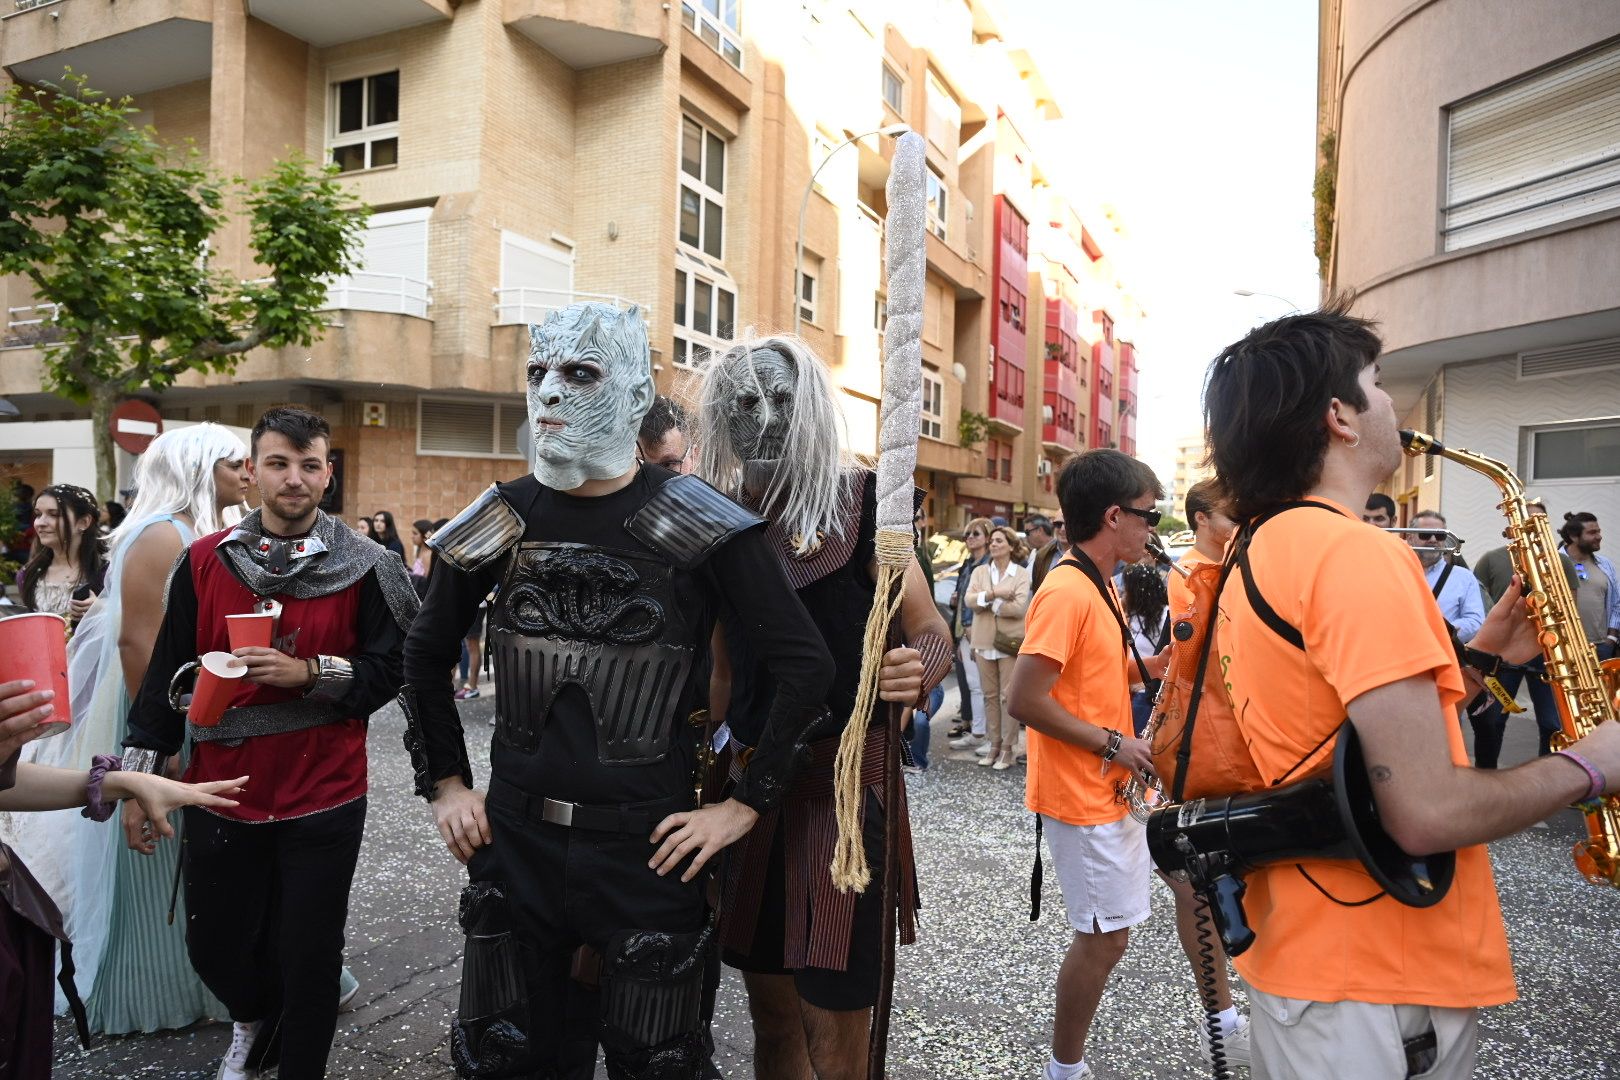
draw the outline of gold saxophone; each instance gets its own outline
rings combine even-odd
[[[1606,671],[1584,630],[1560,560],[1557,540],[1547,516],[1529,513],[1522,483],[1506,464],[1471,452],[1445,447],[1428,434],[1403,430],[1400,434],[1405,451],[1409,456],[1438,455],[1487,476],[1503,493],[1500,508],[1508,519],[1504,533],[1512,561],[1523,580],[1526,606],[1537,627],[1548,681],[1556,696],[1563,731],[1552,738],[1555,748],[1563,748],[1591,732],[1600,722],[1616,722],[1614,661]],[[1572,852],[1577,868],[1590,883],[1620,887],[1620,796],[1607,796],[1579,806],[1584,815],[1589,837],[1576,843]]]

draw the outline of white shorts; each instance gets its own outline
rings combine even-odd
[[[1086,826],[1069,824],[1042,814],[1043,829],[1072,927],[1080,933],[1109,932],[1139,924],[1149,917],[1151,862],[1145,838],[1145,826],[1129,815],[1117,822]]]

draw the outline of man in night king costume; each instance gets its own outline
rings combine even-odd
[[[881,804],[888,701],[921,707],[951,667],[952,642],[918,564],[907,567],[900,619],[906,646],[885,653],[879,703],[872,710],[862,772],[864,846],[874,882],[861,894],[836,891],[830,875],[836,832],[832,773],[839,735],[854,710],[866,628],[877,581],[875,473],[842,462],[834,391],[822,363],[795,337],[777,336],[734,347],[706,368],[699,426],[700,474],[770,519],[765,535],[834,658],[835,673],[825,700],[827,711],[810,733],[812,761],[785,797],[730,854],[721,927],[726,962],[744,971],[755,1032],[755,1074],[768,1080],[866,1077],[870,1011],[878,1001],[883,903],[898,904],[901,941],[914,940],[917,891],[902,784],[897,808]],[[749,626],[724,619],[731,694],[725,717],[741,761],[756,753],[774,681]],[[885,814],[898,814],[899,897],[882,897]]]
[[[700,1002],[704,959],[712,937],[701,869],[779,802],[803,756],[804,735],[822,704],[832,668],[820,636],[788,584],[759,519],[696,478],[634,461],[638,426],[654,395],[645,328],[639,313],[587,302],[554,313],[532,330],[526,380],[536,473],[492,488],[434,536],[434,569],[425,604],[405,647],[407,746],[445,844],[470,870],[459,913],[468,941],[451,1053],[460,1075],[554,1078],[573,1073],[566,1022],[571,958],[582,943],[601,955],[599,1035],[613,1080],[686,1080],[700,1076],[706,1060]],[[727,801],[694,809],[694,782],[706,731],[688,719],[707,704],[707,656],[712,627],[722,611],[750,634],[778,689],[762,710],[755,752]],[[487,798],[475,789],[447,674],[480,598],[501,587],[488,621],[496,665],[498,715]]]
[[[280,609],[272,646],[234,650],[248,670],[217,727],[189,726],[194,747],[185,779],[198,783],[251,775],[234,808],[185,809],[183,858],[189,959],[235,1021],[233,1040],[217,1074],[220,1080],[252,1080],[279,1055],[282,1080],[322,1078],[336,1025],[344,923],[366,815],[366,718],[393,696],[399,686],[401,649],[417,604],[400,557],[367,541],[317,507],[331,476],[328,424],[322,417],[294,408],[269,409],[253,429],[251,472],[262,503],[235,528],[199,538],[180,558],[170,576],[164,617],[147,672],[130,712],[123,768],[156,773],[181,749],[188,725],[169,703],[170,680],[186,663],[207,652],[229,650],[225,616]],[[127,801],[122,819],[132,848],[150,851],[155,838],[137,802]]]

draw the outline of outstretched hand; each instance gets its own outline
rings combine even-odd
[[[175,831],[169,821],[169,813],[183,806],[232,807],[240,804],[230,796],[240,794],[249,777],[193,784],[183,783],[153,774],[120,771],[108,773],[103,782],[104,797],[125,800],[121,819],[129,849],[145,854],[153,854],[159,837],[173,837]]]
[[[690,854],[694,856],[681,881],[690,882],[713,856],[748,833],[758,819],[758,812],[735,799],[697,809],[668,815],[653,831],[649,842],[660,845],[648,865],[660,876],[666,875]]]

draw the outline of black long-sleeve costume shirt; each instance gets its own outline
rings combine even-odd
[[[693,593],[682,598],[685,613],[695,626],[696,647],[705,655],[715,619],[724,611],[727,621],[746,628],[777,687],[767,719],[734,797],[760,811],[779,801],[803,755],[804,738],[819,710],[832,674],[832,661],[813,622],[789,584],[761,529],[749,529],[730,538],[687,578]],[[605,766],[598,759],[594,723],[585,694],[573,685],[558,693],[535,753],[521,753],[495,740],[491,767],[505,780],[548,797],[593,804],[625,803],[659,797],[691,785],[693,740],[678,737],[665,761],[643,766]],[[475,617],[478,604],[497,584],[509,561],[503,557],[470,574],[435,558],[426,598],[404,646],[405,681],[416,693],[430,781],[471,774],[448,673],[458,657],[461,639]],[[546,489],[530,476],[500,486],[501,495],[526,523],[523,540],[574,543],[644,553],[651,551],[624,528],[624,524],[673,473],[646,465],[628,487],[609,495],[588,499]],[[685,711],[706,705],[707,681],[693,674],[681,702],[683,726]]]

